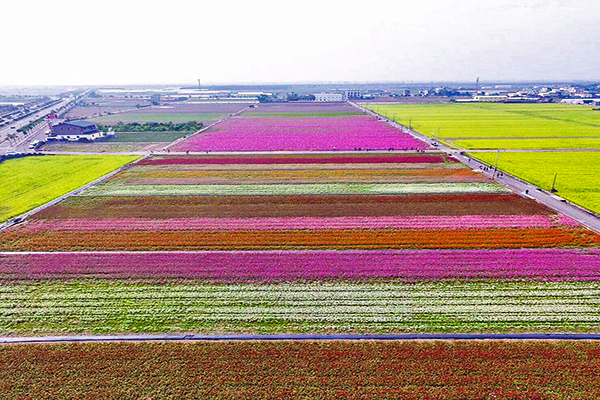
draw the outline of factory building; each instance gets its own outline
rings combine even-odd
[[[340,93],[317,93],[319,94],[314,94],[316,103],[317,102],[340,102],[344,101],[344,95]]]

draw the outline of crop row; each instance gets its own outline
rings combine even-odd
[[[84,191],[82,195],[93,196],[133,196],[176,195],[295,195],[368,194],[434,194],[457,193],[506,193],[510,191],[499,184],[488,182],[473,182],[471,183],[432,183],[394,184],[346,183],[282,184],[254,184],[210,185],[206,184],[192,185],[125,185],[113,183],[100,184]]]
[[[202,184],[266,184],[342,182],[347,183],[448,183],[471,182],[490,182],[489,178],[467,169],[408,169],[404,170],[388,169],[375,169],[303,170],[299,169],[287,170],[272,169],[268,170],[207,170],[157,169],[149,170],[147,166],[131,169],[115,177],[112,181],[128,185],[151,184],[159,185]]]
[[[235,151],[320,150],[329,151],[333,150],[404,149],[424,149],[428,147],[425,143],[387,124],[381,123],[373,117],[362,115],[361,116],[294,118],[277,117],[273,118],[237,117],[230,118],[201,134],[195,135],[171,148],[176,151]]]
[[[400,398],[409,400],[422,399],[600,399],[600,344],[592,341],[461,341],[457,342],[429,341],[331,341],[327,342],[263,341],[259,342],[212,342],[178,343],[156,342],[130,343],[40,344],[4,346],[0,349],[0,396],[4,398],[100,398],[113,400],[127,398],[172,398],[267,399],[300,398],[331,399]]]
[[[346,280],[350,281],[385,280],[407,282],[441,280],[485,280],[600,281],[600,250],[519,249],[515,250],[408,250],[386,251],[248,251],[240,252],[160,252],[130,253],[51,253],[25,254],[19,253],[0,255],[0,280],[5,283],[41,279],[78,279],[82,278],[152,280],[175,279],[188,279],[221,283],[247,282],[324,281]]]
[[[513,248],[557,248],[596,247],[600,246],[600,234],[581,228],[507,228],[505,229],[431,229],[341,230],[337,229],[327,230],[209,230],[153,231],[149,230],[137,231],[105,231],[101,230],[73,232],[65,231],[32,231],[16,229],[0,232],[0,251],[70,251],[93,250],[251,250],[328,249],[490,249]]]
[[[192,156],[156,156],[142,160],[136,165],[209,165],[220,164],[225,165],[238,164],[242,165],[251,164],[354,164],[417,163],[435,164],[442,163],[452,159],[442,154],[419,154],[385,155],[357,153],[340,155],[324,154],[280,155],[255,155],[233,156],[215,156],[211,155],[203,156],[198,155]]]
[[[123,231],[144,230],[298,230],[305,229],[316,230],[339,229],[478,229],[501,228],[527,228],[576,227],[580,226],[578,222],[566,216],[552,216],[551,215],[494,215],[432,216],[358,217],[327,217],[315,218],[308,217],[286,218],[184,218],[160,219],[126,218],[94,220],[88,219],[39,220],[20,225],[17,229],[31,231],[57,230],[78,231],[111,230]]]
[[[263,284],[137,283],[94,281],[87,280],[66,283],[46,282],[42,284],[0,285],[0,329],[7,334],[67,332],[77,333],[152,332],[353,332],[565,332],[598,332],[600,313],[600,282],[451,282],[357,284],[345,283]]]
[[[536,202],[514,194],[480,194],[469,194],[367,195],[320,195],[229,196],[74,196],[35,215],[34,219],[88,219],[139,218],[146,219],[179,218],[245,218],[290,217],[405,216],[517,215],[555,215],[552,211]]]

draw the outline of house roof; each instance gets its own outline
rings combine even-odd
[[[73,121],[68,121],[63,123],[65,124],[72,125],[84,128],[93,127],[97,126],[93,123],[87,121],[79,120],[75,120]]]

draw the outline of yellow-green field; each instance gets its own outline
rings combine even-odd
[[[582,151],[580,152],[505,152],[500,154],[498,165],[500,169],[547,190],[551,189],[554,174],[557,173],[556,187],[560,196],[569,200],[596,213],[600,213],[600,152]],[[495,162],[496,152],[491,153],[470,153],[472,157],[477,158],[491,165]]]
[[[30,157],[8,160],[0,164],[0,222],[25,212],[63,195],[125,165],[140,157],[134,156],[100,156],[94,155],[86,156],[64,155],[50,156]]]
[[[468,104],[418,105],[393,105],[373,104],[365,106],[376,112],[393,119],[429,137],[434,136],[449,144],[453,143],[466,149],[489,148],[530,149],[535,148],[549,149],[558,148],[597,148],[600,140],[600,111],[595,111],[593,107],[559,104],[495,104],[474,103]],[[544,143],[545,138],[551,139]],[[499,140],[495,142],[489,139]]]
[[[453,144],[455,148],[476,149],[521,149],[525,150],[534,149],[595,149],[600,148],[600,138],[570,139],[572,138],[538,138],[536,139],[467,139],[450,141],[449,144]]]

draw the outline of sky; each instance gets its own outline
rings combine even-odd
[[[0,85],[70,85],[193,84],[200,78],[203,84],[241,83],[398,82],[473,81],[523,81],[600,80],[600,0],[437,0],[355,1],[305,0],[301,1],[225,0],[212,1],[62,0],[6,0],[2,5],[0,36],[2,43],[0,62]]]

